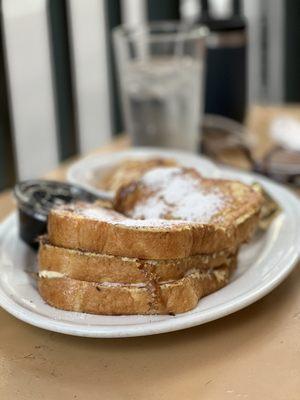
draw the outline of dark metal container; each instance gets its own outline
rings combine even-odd
[[[232,1],[232,17],[225,19],[215,19],[210,14],[208,1],[202,1],[202,12],[199,22],[207,26],[211,32],[207,42],[206,78],[205,113],[222,115],[240,122],[244,121],[247,107],[247,26],[245,18],[241,14],[241,6],[240,1]]]

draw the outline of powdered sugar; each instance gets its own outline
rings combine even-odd
[[[197,279],[212,278],[213,274],[219,282],[226,280],[226,271],[221,268],[215,270],[213,269],[205,270],[192,268],[185,273],[183,277],[177,280],[172,279],[160,282],[159,283],[160,286],[165,285],[171,285],[179,282],[187,278]],[[95,282],[98,288],[144,288],[148,286],[150,282],[125,283],[119,282],[110,282],[104,281],[102,282]],[[45,279],[59,279],[68,278],[68,276],[64,274],[54,271],[43,270],[39,272],[39,277]]]
[[[127,219],[121,214],[120,214],[113,210],[95,206],[89,205],[91,206],[74,209],[79,213],[79,214],[91,219],[97,220],[101,220],[107,222],[111,222],[120,221],[123,219]]]
[[[186,221],[175,220],[171,220],[159,219],[151,218],[146,220],[140,219],[129,219],[123,220],[119,223],[122,225],[129,227],[151,228],[171,228],[175,226],[182,225],[186,225]]]
[[[148,186],[166,186],[171,178],[182,173],[182,169],[179,167],[157,167],[159,168],[154,168],[148,171],[143,175],[142,180],[143,183]]]
[[[146,284],[144,283],[129,283],[111,282],[99,282],[97,286],[100,287],[132,287],[141,288],[146,287]]]
[[[139,203],[135,205],[133,209],[128,212],[128,215],[133,218],[145,219],[147,219],[145,220],[162,218],[162,216],[166,214],[168,210],[167,205],[163,202],[158,200],[156,196],[152,196],[154,197],[149,197],[147,200],[142,203]]]
[[[106,222],[117,225],[122,225],[128,227],[154,228],[158,227],[163,228],[170,228],[176,225],[180,225],[184,224],[184,221],[173,220],[155,219],[150,218],[146,220],[128,218],[121,214],[113,210],[95,206],[87,206],[89,207],[76,208],[75,210],[81,215],[94,220]]]
[[[142,202],[137,204],[129,211],[128,215],[133,218],[141,219],[158,218],[165,218],[171,216],[175,219],[197,222],[208,222],[215,213],[221,208],[224,203],[224,199],[222,193],[216,188],[212,188],[208,191],[201,187],[201,182],[190,173],[183,174],[182,168],[158,168],[148,171],[143,177],[141,182],[145,189],[149,190],[152,194]]]

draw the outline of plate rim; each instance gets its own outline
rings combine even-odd
[[[56,332],[70,335],[99,338],[112,338],[145,336],[181,330],[206,323],[226,316],[246,307],[260,299],[269,293],[275,288],[288,276],[295,266],[299,258],[300,244],[300,239],[298,236],[296,245],[291,247],[277,262],[286,266],[280,270],[268,280],[263,282],[254,288],[250,289],[250,293],[241,293],[239,302],[235,298],[225,303],[215,307],[214,314],[208,310],[197,313],[185,315],[181,314],[174,325],[175,320],[171,317],[170,319],[132,325],[111,325],[93,326],[82,323],[82,325],[75,326],[68,322],[56,320],[50,317],[41,315],[22,306],[15,301],[0,286],[0,306],[15,317],[34,326]],[[296,195],[286,188],[264,177],[235,170],[231,168],[225,168],[219,173],[225,177],[227,173],[253,180],[253,178],[271,188],[281,193],[284,198],[288,197],[290,206],[295,206],[295,211],[300,217],[300,202]],[[0,243],[5,231],[11,223],[16,214],[16,210],[8,216],[0,225]]]

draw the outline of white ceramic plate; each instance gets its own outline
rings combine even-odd
[[[69,169],[67,173],[67,180],[72,183],[80,186],[104,198],[113,198],[113,192],[105,191],[95,187],[93,183],[97,179],[101,180],[102,177],[112,168],[116,166],[121,162],[128,159],[142,159],[142,160],[160,157],[173,159],[183,166],[196,168],[200,172],[210,176],[214,174],[216,170],[215,165],[205,157],[199,157],[190,153],[180,151],[156,149],[157,148],[145,148],[139,147],[139,148],[112,153],[102,154],[91,156],[83,159],[73,164]]]
[[[300,218],[299,201],[292,193],[268,180],[255,176],[223,169],[219,176],[236,178],[248,183],[255,181],[261,182],[270,193],[280,204],[282,208],[282,212],[274,221],[268,232],[257,237],[248,245],[241,250],[238,269],[229,285],[213,294],[202,299],[194,310],[174,316],[99,316],[75,313],[58,310],[45,304],[37,292],[35,281],[30,272],[36,271],[36,256],[18,237],[16,214],[12,214],[0,227],[0,305],[9,312],[18,318],[33,325],[46,329],[67,334],[91,337],[123,337],[149,335],[178,330],[202,324],[219,318],[241,309],[261,298],[273,289],[290,273],[297,261],[300,244],[300,231],[299,222]]]

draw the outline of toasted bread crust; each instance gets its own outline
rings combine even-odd
[[[162,260],[142,260],[134,258],[111,256],[100,254],[62,248],[51,245],[43,240],[40,244],[38,257],[40,271],[53,271],[61,273],[66,277],[74,279],[95,282],[143,283],[148,282],[151,275],[158,282],[181,279],[189,270],[206,270],[219,267],[222,265],[230,265],[235,262],[236,255],[233,255],[226,251],[209,255],[201,255],[178,259]]]
[[[50,242],[56,246],[118,256],[146,259],[165,259],[186,257],[190,255],[190,250],[192,243],[193,233],[189,226],[182,227],[182,229],[161,230],[155,229],[151,230],[128,227],[114,224],[109,222],[80,217],[74,213],[60,213],[59,209],[52,210],[48,218],[48,234]]]
[[[63,310],[106,315],[152,314],[182,313],[192,309],[196,306],[200,298],[213,292],[219,289],[227,284],[233,268],[225,266],[214,270],[210,270],[189,274],[179,280],[173,282],[160,284],[156,289],[150,286],[145,287],[125,286],[109,286],[97,283],[77,280],[69,278],[57,278],[53,279],[43,278],[38,278],[38,285],[39,291],[43,299],[50,305]]]
[[[50,244],[61,247],[118,256],[145,259],[168,259],[183,258],[199,254],[209,254],[226,250],[234,253],[241,243],[248,241],[251,237],[258,223],[260,209],[256,209],[242,221],[236,220],[226,228],[213,224],[198,224],[188,223],[168,228],[147,228],[126,226],[103,220],[84,217],[76,213],[76,209],[67,211],[61,208],[52,210],[48,218],[48,232]]]

